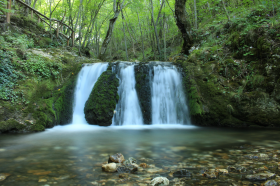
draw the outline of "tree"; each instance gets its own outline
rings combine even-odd
[[[101,49],[99,56],[99,59],[104,60],[105,58],[105,53],[107,49],[109,43],[111,39],[113,30],[114,28],[115,23],[120,13],[125,6],[124,7],[124,2],[125,0],[122,1],[122,3],[120,3],[120,0],[118,0],[116,3],[116,0],[114,0],[113,7],[114,15],[112,19],[111,17],[109,24],[109,28],[108,28],[106,36],[102,44]]]
[[[176,24],[182,34],[183,39],[184,43],[183,44],[182,53],[186,54],[187,55],[189,54],[189,50],[192,46],[193,44],[193,40],[191,34],[191,26],[188,20],[187,19],[186,11],[185,8],[186,0],[176,0],[175,3],[175,12]]]

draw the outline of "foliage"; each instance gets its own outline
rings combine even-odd
[[[17,70],[15,66],[12,62],[11,59],[11,55],[10,53],[6,53],[1,50],[0,51],[0,99],[6,100],[10,100],[14,102],[20,99],[23,101],[25,101],[24,95],[23,95],[22,91],[17,91],[16,92],[15,87],[19,85],[17,84],[18,80],[23,79],[26,77],[23,73]]]
[[[25,71],[30,73],[30,74],[34,75],[35,78],[39,80],[46,79],[52,77],[57,78],[62,69],[62,65],[53,61],[47,60],[47,59],[40,56],[35,56],[37,55],[32,54],[32,56],[28,56],[28,59],[24,65],[22,65],[22,69],[23,67]]]

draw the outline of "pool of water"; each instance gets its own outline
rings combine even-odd
[[[233,183],[239,184],[253,183],[252,180],[246,179],[246,175],[259,172],[249,172],[252,170],[267,171],[278,174],[277,164],[280,153],[280,142],[279,129],[235,129],[205,128],[177,125],[158,125],[142,127],[141,126],[113,127],[77,126],[72,125],[68,126],[59,126],[41,133],[25,134],[0,134],[0,185],[115,185],[148,185],[153,178],[159,176],[167,177],[173,185],[179,184],[186,185],[226,185]],[[119,173],[110,173],[102,172],[101,166],[103,162],[107,161],[109,156],[116,153],[122,153],[126,159],[133,157],[138,160],[138,164],[146,163],[149,168],[140,168],[135,174],[131,174],[125,179],[119,178]],[[215,179],[211,179],[203,174],[206,169],[229,169],[229,166],[244,166],[246,171],[234,172],[226,174],[217,174]],[[192,177],[184,178],[175,178],[172,173],[185,168],[192,173]],[[261,158],[261,153],[267,154],[266,160]],[[5,173],[5,179],[1,182],[1,175]],[[267,170],[259,170],[263,165]],[[256,183],[262,184],[262,181]]]

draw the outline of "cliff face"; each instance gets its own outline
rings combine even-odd
[[[233,20],[233,22],[221,24],[214,28],[209,28],[209,31],[202,33],[197,39],[201,45],[196,47],[189,56],[178,56],[173,60],[184,68],[184,77],[185,89],[188,94],[192,120],[194,124],[206,126],[225,126],[236,127],[257,125],[260,126],[280,126],[280,101],[279,97],[280,89],[280,39],[279,34],[280,26],[272,23],[267,15],[260,14],[257,18],[263,20],[258,22],[250,16],[247,20]],[[254,14],[254,11],[249,15]]]

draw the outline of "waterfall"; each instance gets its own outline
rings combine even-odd
[[[77,82],[75,90],[74,101],[73,117],[72,124],[77,125],[87,124],[85,117],[84,110],[85,104],[92,90],[94,85],[98,79],[101,74],[107,69],[108,65],[108,63],[96,63],[94,64],[88,64],[83,67],[79,73]]]
[[[116,113],[114,114],[113,121],[113,125],[143,125],[143,119],[141,110],[137,94],[135,87],[136,82],[135,81],[134,64],[132,63],[126,62],[122,62],[118,64],[117,76],[120,80],[120,84],[118,89],[119,101],[116,107]]]
[[[153,77],[151,91],[152,89],[152,124],[190,124],[190,120],[188,114],[189,113],[184,92],[183,89],[181,76],[176,67],[170,63],[152,62],[155,63],[152,67],[153,67],[153,73],[154,73]]]

